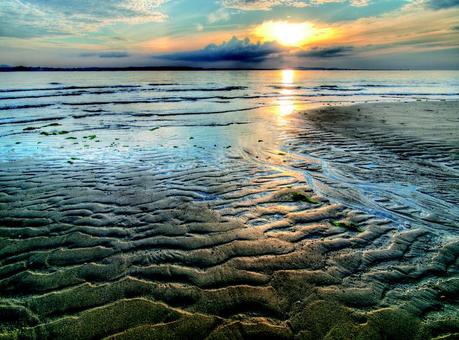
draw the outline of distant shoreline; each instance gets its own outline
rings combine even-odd
[[[181,66],[175,67],[166,66],[162,67],[152,67],[148,66],[142,67],[86,67],[64,68],[46,67],[24,66],[4,66],[0,68],[0,72],[83,72],[132,71],[274,71],[283,70],[286,68],[205,68]],[[332,71],[409,71],[412,69],[364,69],[342,68],[306,68],[292,68],[292,70]]]

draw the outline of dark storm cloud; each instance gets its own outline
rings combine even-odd
[[[235,37],[226,42],[223,42],[221,45],[211,44],[203,49],[194,51],[182,52],[152,56],[155,58],[179,61],[202,62],[232,61],[249,62],[260,62],[281,51],[277,45],[273,43],[251,43],[249,39],[240,40]]]
[[[459,0],[427,0],[426,4],[428,8],[430,8],[436,10],[449,8],[459,6]]]
[[[302,57],[325,58],[340,57],[350,55],[353,51],[353,47],[351,46],[337,46],[339,47],[323,48],[314,48],[310,50],[300,52],[296,55]]]
[[[129,57],[129,55],[127,52],[119,51],[111,51],[107,52],[102,52],[98,53],[90,52],[81,53],[80,56],[81,57],[90,57],[109,58],[122,58]]]

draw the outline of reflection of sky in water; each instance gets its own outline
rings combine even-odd
[[[76,167],[81,162],[90,165],[112,166],[115,172],[118,165],[142,164],[166,171],[178,168],[192,168],[197,164],[217,168],[225,168],[248,157],[252,161],[261,162],[282,168],[290,157],[299,157],[288,146],[297,136],[295,123],[307,124],[307,120],[297,120],[299,111],[309,108],[332,103],[345,104],[356,102],[399,101],[459,99],[459,72],[384,72],[308,71],[285,70],[281,71],[189,72],[14,73],[1,75],[0,88],[19,90],[0,92],[0,161],[18,160],[25,164],[32,159],[52,165]],[[381,192],[396,192],[404,200],[418,207],[420,200],[410,198],[411,193],[400,189],[388,180],[387,189],[374,186],[375,178],[370,178],[343,189],[346,194],[361,187],[362,197],[368,197],[368,187],[379,197]],[[307,156],[315,165],[322,164],[321,176],[343,183],[350,183],[348,175],[356,172],[341,170],[326,160],[338,151],[330,148],[324,157]],[[336,193],[337,186],[329,186],[319,181],[318,191],[329,197]],[[372,168],[377,155],[372,154],[368,166]],[[406,163],[399,163],[398,168],[406,168]],[[308,148],[308,144],[300,141],[301,147]],[[310,176],[306,170],[301,175]],[[287,155],[281,157],[279,151]]]
[[[106,157],[144,149],[163,148],[177,154],[191,155],[205,153],[202,148],[207,148],[207,153],[225,154],[245,144],[256,143],[257,139],[271,140],[270,135],[275,134],[276,128],[289,124],[289,117],[305,108],[331,102],[347,104],[352,102],[430,99],[459,99],[459,71],[417,72],[378,72],[312,71],[282,70],[284,71],[146,72],[89,72],[17,73],[3,74],[0,83],[0,140],[0,159],[16,159],[29,156],[51,158],[77,153],[89,157]],[[67,131],[70,133],[54,136],[40,136],[41,131],[54,132]],[[24,131],[27,127],[42,127],[50,123],[60,123],[60,126]],[[98,137],[93,140],[87,140],[82,137],[94,134]]]

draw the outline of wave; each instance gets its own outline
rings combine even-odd
[[[205,123],[189,124],[171,125],[174,127],[224,127],[234,125],[244,125],[251,124],[251,122],[243,121],[245,122],[238,122],[218,123]]]
[[[39,108],[46,107],[54,105],[55,104],[51,104],[47,103],[45,104],[40,104],[22,105],[13,105],[0,107],[0,110],[7,110],[22,109]]]
[[[246,90],[249,88],[246,86],[225,86],[227,87],[207,88],[198,88],[178,89],[171,89],[161,90],[164,92],[194,92],[198,91],[213,92],[225,92],[241,90]]]
[[[292,85],[285,84],[281,85],[271,85],[270,87],[274,89],[297,89],[295,90],[304,89],[310,89],[307,87],[302,86],[298,86]]]
[[[172,113],[168,113],[156,114],[158,113],[150,114],[129,114],[132,116],[139,117],[158,116],[162,117],[179,116],[200,115],[204,115],[219,114],[226,113],[239,112],[255,110],[260,108],[263,106],[254,106],[256,107],[252,107],[237,109],[225,110],[217,111],[195,112],[190,112]]]
[[[356,92],[364,90],[361,88],[347,88],[341,87],[334,85],[320,85],[322,86],[317,86],[312,89],[317,90],[325,90],[343,92]]]
[[[137,89],[142,87],[142,85],[104,85],[96,86],[70,86],[48,87],[39,88],[9,89],[0,89],[0,93],[19,92],[48,91],[76,90],[101,89]],[[168,89],[162,91],[169,92],[175,92],[198,91],[227,91],[242,90],[246,90],[249,88],[246,86],[227,86],[223,87],[219,87],[215,88],[211,87],[208,88],[204,87],[199,88],[179,89]],[[168,86],[179,86],[184,84],[174,83],[150,83],[149,86],[159,87]]]
[[[122,89],[123,92],[136,91],[138,90],[143,91],[159,90],[153,88],[148,88],[140,89],[142,86],[129,86],[110,86],[76,87],[63,87],[51,89],[47,88],[35,89],[26,89],[20,91],[16,89],[10,90],[0,90],[0,92],[6,93],[11,92],[45,91],[50,90],[64,91],[67,90],[80,90],[82,91],[70,92],[71,93],[63,92],[17,96],[8,96],[0,97],[0,100],[36,99],[55,97],[59,97],[80,96],[86,94],[92,95],[111,94],[115,94],[121,92],[116,90],[96,91],[86,91],[84,90],[97,89]],[[239,90],[245,90],[249,88],[245,86],[226,86],[228,87],[212,88],[190,88],[158,89],[162,92],[205,92],[227,92]],[[156,84],[153,86],[175,86],[180,84]]]
[[[39,118],[27,119],[4,121],[0,121],[0,125],[20,124],[27,124],[37,122],[47,121],[62,120],[66,118],[67,117],[62,116],[60,117],[45,117]],[[12,118],[7,118],[10,119]]]
[[[177,86],[181,84],[177,83],[150,83],[147,85],[152,86]],[[183,83],[182,85],[184,85]]]
[[[28,99],[36,99],[53,97],[70,96],[79,96],[88,92],[74,92],[72,93],[60,93],[56,94],[36,95],[19,96],[11,97],[0,97],[0,100],[9,100]],[[90,94],[94,94],[96,93],[92,93]]]
[[[71,86],[55,87],[39,88],[9,89],[0,89],[0,93],[17,92],[22,92],[41,91],[45,91],[68,90],[91,89],[115,88],[139,88],[142,86],[140,85],[101,85],[99,86]]]
[[[114,100],[106,101],[80,102],[65,102],[61,105],[76,106],[82,106],[105,105],[119,105],[138,104],[161,103],[166,103],[181,102],[192,101],[207,100],[218,99],[222,100],[241,99],[248,99],[271,98],[276,96],[258,95],[253,96],[217,96],[195,97],[182,97],[178,96],[170,97],[164,97],[152,99],[128,100],[112,101]]]

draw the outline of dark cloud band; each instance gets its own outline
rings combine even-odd
[[[346,56],[350,55],[353,51],[355,49],[351,46],[337,46],[339,47],[323,48],[314,48],[308,51],[304,51],[297,53],[297,56],[302,57],[325,58],[339,57]]]
[[[81,57],[90,57],[109,58],[124,58],[129,57],[129,54],[127,52],[119,51],[111,51],[107,52],[102,52],[98,53],[90,52],[81,53],[80,56]]]
[[[206,48],[199,50],[159,55],[153,56],[155,58],[178,61],[201,62],[234,61],[247,62],[259,62],[268,58],[281,51],[277,45],[273,43],[251,43],[249,39],[240,40],[234,36],[232,39],[219,45],[213,44],[208,45]]]

